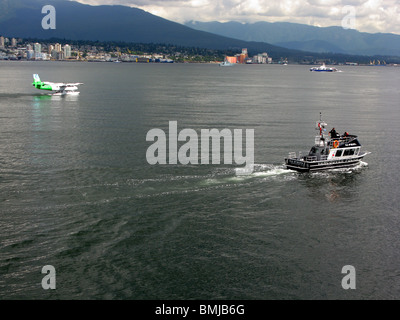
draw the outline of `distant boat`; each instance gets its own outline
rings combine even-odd
[[[229,62],[229,61],[226,60],[218,65],[223,66],[233,66],[234,64]]]
[[[326,67],[325,63],[323,64],[322,65],[318,67],[314,67],[310,68],[310,71],[319,72],[334,72],[339,71],[335,68],[331,67]]]

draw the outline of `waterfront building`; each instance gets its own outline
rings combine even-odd
[[[35,52],[31,49],[26,51],[27,56],[27,60],[31,60],[35,58]]]
[[[242,64],[246,63],[246,61],[248,57],[248,53],[247,48],[243,48],[241,54],[237,55],[238,63]]]
[[[39,43],[35,43],[34,46],[35,55],[37,53],[41,53],[41,44]]]
[[[237,62],[237,57],[235,56],[225,56],[225,60],[229,62],[229,63],[236,64]]]
[[[261,53],[253,57],[252,62],[256,64],[264,64],[271,63],[272,62],[272,58],[270,63],[270,61],[270,60],[267,53],[265,52],[263,53]]]
[[[68,44],[64,46],[64,58],[67,59],[71,57],[71,48]]]

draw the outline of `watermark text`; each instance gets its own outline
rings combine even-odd
[[[201,129],[200,134],[193,129],[182,129],[178,134],[177,121],[169,121],[169,128],[168,135],[161,129],[152,129],[147,133],[146,140],[155,142],[148,147],[146,154],[147,162],[152,165],[159,164],[177,164],[179,163],[184,165],[191,164],[195,165],[200,164],[210,164],[210,148],[211,150],[211,164],[221,164],[221,142],[223,145],[223,164],[230,164],[245,165],[236,169],[236,175],[247,175],[253,173],[254,163],[254,129],[246,129],[245,146],[243,149],[243,129],[237,129],[232,130],[226,129]],[[178,142],[185,142],[179,148],[178,147]]]

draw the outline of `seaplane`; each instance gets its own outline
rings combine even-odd
[[[78,86],[84,84],[82,83],[60,83],[46,82],[42,82],[38,74],[33,74],[34,81],[32,84],[35,88],[40,90],[55,91],[52,95],[59,95],[57,96],[66,95],[77,95],[80,93],[76,90],[78,90]]]

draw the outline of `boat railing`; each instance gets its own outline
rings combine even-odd
[[[315,156],[306,156],[305,159],[307,161],[316,161],[317,159],[317,157]]]
[[[304,157],[302,151],[299,151],[297,156],[296,152],[289,152],[288,157],[288,159],[293,159],[307,161],[323,161],[328,159],[328,155],[320,155],[316,156],[306,155]]]
[[[317,156],[306,156],[305,159],[307,161],[323,161],[328,159],[328,155],[320,155],[319,158],[319,160]]]
[[[347,143],[351,141],[356,138],[358,137],[354,135],[351,135],[347,136],[341,136],[329,139],[328,146],[332,147],[334,142],[334,141],[338,141],[340,143],[342,142]]]
[[[306,152],[299,151],[298,154],[298,156],[296,152],[289,152],[288,157],[290,159],[304,160],[305,157],[303,156],[304,152],[306,154],[308,153]]]

